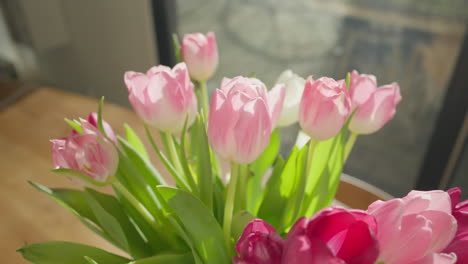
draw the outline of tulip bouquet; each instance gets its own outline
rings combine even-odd
[[[180,45],[175,41],[179,63],[173,67],[155,66],[145,73],[127,72],[124,77],[131,105],[142,120],[152,149],[166,169],[159,172],[150,161],[149,152],[138,135],[125,124],[125,135],[115,135],[111,126],[102,117],[102,99],[97,113],[92,113],[87,119],[67,120],[71,127],[71,134],[65,138],[51,140],[54,171],[81,185],[82,189],[51,189],[36,183],[31,184],[52,198],[75,215],[84,225],[121,250],[118,255],[90,246],[68,242],[49,242],[27,245],[19,250],[25,259],[37,264],[166,264],[173,263],[216,264],[324,264],[328,263],[369,264],[377,263],[396,264],[468,263],[468,202],[460,202],[461,190],[457,188],[446,191],[412,191],[405,198],[373,202],[366,211],[330,206],[333,201],[343,167],[358,135],[374,133],[394,116],[401,97],[397,83],[378,87],[375,77],[354,71],[339,81],[326,77],[304,79],[286,70],[270,90],[259,79],[246,77],[225,78],[212,95],[210,104],[205,83],[214,74],[218,61],[217,44],[213,33],[203,34],[187,34]],[[295,145],[284,159],[279,153],[280,137],[277,127],[299,122],[308,143]],[[112,185],[113,195],[99,191],[99,187]],[[170,186],[166,181],[171,177],[176,185]]]

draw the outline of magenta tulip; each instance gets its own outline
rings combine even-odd
[[[116,143],[117,143],[117,140],[114,132],[111,126],[104,120],[102,120],[103,127],[107,135],[110,139]],[[88,123],[97,128],[98,128],[98,114],[95,112],[93,112],[89,114],[86,120],[88,121]],[[72,135],[78,134],[78,132],[74,130],[72,131]]]
[[[197,103],[192,83],[191,83],[185,63],[179,63],[172,69],[163,65],[152,67],[147,73],[129,72],[125,72],[125,82],[129,92],[129,100],[137,114],[147,123],[157,128],[162,131],[176,133],[181,131],[186,118],[188,117],[188,126],[193,122],[197,111]]]
[[[263,151],[269,143],[270,134],[280,114],[285,94],[283,86],[276,86],[268,93],[266,87],[259,79],[247,78],[239,76],[232,79],[225,78],[222,83],[221,88],[216,90],[213,95],[211,103],[208,124],[208,136],[210,144],[214,150],[222,157],[240,164],[245,164],[253,162]]]
[[[351,74],[350,82],[350,86],[349,88],[352,100],[353,108],[355,108],[361,105],[367,101],[372,94],[376,91],[377,87],[377,83],[375,75],[359,74],[355,69]]]
[[[412,191],[405,197],[401,199],[393,199],[385,202],[381,201],[375,202],[369,206],[368,212],[376,218],[378,231],[377,238],[380,244],[380,253],[378,261],[386,264],[443,263],[455,263],[456,258],[453,254],[449,255],[438,254],[443,251],[454,237],[457,227],[456,219],[451,214],[451,203],[449,195],[445,192],[441,191],[430,191],[426,192],[418,191]],[[432,262],[436,260],[440,262]]]
[[[117,169],[118,161],[118,154],[113,144],[94,126],[87,121],[82,119],[81,121],[82,133],[73,135],[60,139],[55,139],[51,140],[52,146],[52,156],[56,168],[62,168],[71,169],[82,173],[88,176],[95,181],[106,182],[108,178],[114,176]]]
[[[461,188],[453,188],[447,191],[450,196],[452,205],[452,214],[457,221],[458,226],[457,231],[455,237],[448,246],[444,250],[445,253],[455,253],[458,259],[457,263],[462,264],[467,264],[468,262],[468,200],[460,202]]]
[[[239,256],[233,258],[234,264],[281,264],[281,259],[284,240],[276,233],[274,228],[266,222],[260,219],[255,219],[248,224],[244,230],[236,245],[236,250]]]
[[[389,121],[393,118],[396,112],[396,108],[402,98],[400,94],[400,89],[397,83],[392,83],[392,84],[383,86],[377,89],[371,94],[364,94],[358,95],[358,89],[355,93],[356,102],[362,102],[362,99],[368,97],[365,101],[359,105],[350,123],[349,129],[353,132],[359,134],[370,134],[375,132],[384,126]]]
[[[346,264],[374,264],[379,253],[379,249],[377,241],[375,237],[376,225],[374,217],[364,211],[358,210],[349,210],[331,207],[322,210],[310,219],[302,218],[297,221],[288,234],[285,243],[282,260],[282,264],[323,264],[327,263]]]
[[[210,32],[205,35],[200,33],[186,34],[183,39],[181,47],[181,51],[183,59],[187,65],[191,77],[198,81],[206,81],[212,77],[218,65],[218,54],[216,38],[214,32]]]
[[[308,135],[316,140],[323,141],[336,136],[342,128],[350,113],[351,109],[351,101],[350,96],[346,88],[343,80],[337,81],[326,76],[314,81],[310,76],[306,83],[299,110],[299,119],[301,127]]]

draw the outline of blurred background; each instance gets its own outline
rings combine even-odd
[[[96,98],[105,95],[108,101],[128,107],[127,92],[123,82],[123,73],[128,70],[143,71],[156,64],[173,65],[171,33],[176,32],[181,37],[186,33],[212,31],[216,33],[220,55],[220,62],[217,74],[207,85],[211,91],[217,87],[224,76],[249,75],[253,73],[270,87],[282,71],[288,68],[302,76],[329,76],[340,80],[352,69],[376,75],[380,85],[396,81],[402,89],[403,100],[393,121],[373,135],[360,137],[346,166],[345,172],[376,186],[393,195],[402,196],[412,189],[433,189],[460,186],[468,190],[468,122],[466,117],[468,102],[468,44],[466,40],[466,24],[468,16],[468,0],[330,0],[326,1],[316,0],[141,0],[137,1],[115,0],[0,0],[0,108],[5,109],[23,95],[38,87],[47,86]],[[287,153],[294,141],[299,127],[293,126],[285,129],[283,152]]]

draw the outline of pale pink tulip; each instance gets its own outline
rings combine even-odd
[[[385,125],[389,121],[393,118],[396,112],[396,108],[402,98],[400,94],[400,89],[397,83],[392,83],[392,84],[383,86],[375,90],[373,93],[369,95],[366,101],[360,104],[350,123],[349,129],[353,132],[359,134],[370,134],[375,132]]]
[[[218,65],[218,54],[216,38],[214,32],[210,32],[205,35],[200,33],[186,34],[183,39],[181,47],[181,51],[183,59],[187,65],[191,77],[198,81],[206,81],[212,77]]]
[[[299,110],[299,119],[301,127],[308,135],[316,140],[323,141],[336,136],[342,128],[350,113],[351,109],[351,101],[350,96],[346,88],[343,80],[337,81],[331,78],[323,77],[314,81],[310,76],[306,83]]]
[[[379,246],[375,237],[376,225],[374,217],[364,211],[358,210],[349,210],[331,207],[322,210],[310,219],[304,218],[299,219],[288,233],[285,243],[282,260],[283,264],[347,264],[374,264],[379,253]]]
[[[172,69],[163,65],[152,67],[147,73],[129,72],[125,72],[125,82],[129,92],[129,100],[137,114],[147,123],[163,131],[176,133],[181,131],[186,118],[188,117],[188,126],[193,122],[197,111],[197,103],[192,83],[191,83],[185,63],[179,63]]]
[[[51,140],[52,146],[52,156],[56,168],[62,168],[71,169],[82,173],[99,182],[106,182],[108,178],[114,176],[118,163],[118,154],[113,144],[94,126],[87,121],[82,119],[81,121],[82,133],[73,135],[60,139],[55,139]]]
[[[213,149],[223,158],[242,164],[253,162],[263,151],[269,143],[269,138],[275,123],[279,117],[284,98],[284,86],[276,86],[269,92],[260,80],[253,78],[247,78],[239,76],[232,79],[225,78],[222,83],[221,89],[217,89],[214,93],[211,101],[209,118],[208,123],[208,135],[209,141]]]
[[[350,89],[351,98],[352,98],[353,109],[361,105],[367,101],[370,96],[374,93],[377,88],[377,83],[375,75],[361,74],[355,70],[351,73],[350,85],[349,89]]]
[[[282,111],[279,119],[277,125],[283,127],[291,125],[297,122],[299,117],[298,115],[299,111],[299,106],[303,92],[305,84],[305,79],[292,72],[291,70],[285,70],[278,78],[276,83],[285,85],[285,90],[286,92]]]
[[[234,264],[281,264],[281,259],[284,241],[275,231],[273,227],[266,222],[260,219],[254,219],[246,226],[236,245],[236,250],[239,256],[233,258]]]
[[[430,191],[426,192],[418,191],[412,191],[405,197],[401,199],[393,199],[385,202],[381,201],[375,202],[369,206],[368,212],[376,218],[378,231],[377,236],[380,246],[380,253],[378,261],[389,264],[455,263],[456,259],[454,255],[440,255],[454,237],[457,227],[457,223],[455,219],[451,214],[451,203],[449,195],[445,192],[441,191]]]

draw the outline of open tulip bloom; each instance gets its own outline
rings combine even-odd
[[[90,114],[87,119],[66,120],[71,127],[69,135],[51,140],[54,172],[63,175],[76,183],[79,189],[48,188],[38,183],[30,183],[71,212],[86,226],[119,249],[118,255],[94,247],[71,242],[47,242],[27,245],[18,250],[26,260],[38,264],[174,264],[178,263],[209,264],[429,264],[468,263],[468,201],[460,201],[460,188],[443,191],[413,191],[403,198],[373,202],[366,211],[330,206],[336,193],[344,165],[358,135],[374,133],[391,120],[401,99],[399,86],[395,83],[377,88],[377,77],[354,71],[341,81],[328,77],[302,78],[288,69],[278,78],[277,85],[269,89],[260,79],[239,76],[224,79],[212,95],[210,104],[205,83],[215,72],[218,62],[217,43],[213,32],[206,35],[198,33],[184,37],[181,51],[176,47],[182,61],[173,67],[156,66],[143,73],[129,71],[123,75],[131,104],[142,121],[151,149],[147,147],[133,129],[125,124],[125,135],[117,135],[102,116],[103,99],[99,105],[98,112]],[[285,159],[279,154],[280,136],[277,127],[290,125],[296,122],[302,127],[301,140],[308,143],[293,147]],[[104,193],[98,188],[108,184],[114,189],[113,194]],[[166,169],[158,170],[152,162],[162,163]]]

